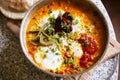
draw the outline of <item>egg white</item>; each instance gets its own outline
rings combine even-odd
[[[72,52],[73,52],[75,57],[79,57],[78,58],[82,57],[83,53],[82,48],[80,44],[76,42],[73,42],[71,46],[70,45],[71,51]]]
[[[36,52],[34,57],[36,62],[38,63],[36,64],[41,64],[41,65],[44,69],[53,70],[53,71],[57,69],[58,68],[59,70],[61,63],[62,65],[63,59],[61,55],[61,52],[58,50],[56,46],[52,45],[53,46],[45,47],[41,47],[41,50],[37,50],[37,52]],[[55,49],[57,50],[54,52],[53,52],[50,50],[54,48]],[[56,53],[59,53],[59,55],[56,55]],[[46,56],[44,59],[43,56],[46,55]],[[42,56],[41,57],[41,55],[42,55]]]
[[[73,28],[72,32],[75,33],[76,32],[81,33],[85,33],[86,32],[84,27],[82,26],[81,25],[81,19],[79,17],[75,17],[75,19],[73,21],[72,28]],[[78,20],[78,24],[75,24],[75,20]],[[82,27],[84,28],[81,28]]]
[[[55,18],[56,19],[60,14],[64,14],[64,11],[62,10],[57,10],[53,11],[50,15],[50,16]]]

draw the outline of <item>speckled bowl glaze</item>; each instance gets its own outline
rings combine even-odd
[[[35,11],[42,7],[43,6],[50,3],[50,2],[55,1],[57,0],[40,0],[40,1],[36,3],[36,4],[32,6],[26,14],[22,22],[20,32],[20,40],[22,49],[25,55],[32,64],[36,67],[44,72],[54,76],[65,77],[70,76],[74,76],[79,74],[79,75],[84,73],[92,69],[93,69],[93,68],[98,66],[98,63],[100,63],[104,56],[108,47],[109,37],[109,26],[106,18],[105,17],[104,13],[92,2],[94,1],[88,0],[73,0],[75,1],[71,0],[65,0],[67,1],[71,1],[72,3],[79,4],[84,4],[84,5],[89,7],[97,11],[104,23],[106,27],[106,30],[105,30],[107,34],[106,39],[106,45],[102,55],[101,56],[95,64],[90,67],[86,70],[82,72],[75,74],[71,74],[67,75],[57,74],[46,71],[37,66],[30,56],[29,56],[27,51],[25,39],[26,33],[26,29],[31,18],[31,17]]]

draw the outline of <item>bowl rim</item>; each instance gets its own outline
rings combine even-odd
[[[50,1],[54,1],[52,0],[40,0],[36,3],[28,10],[23,19],[22,22],[20,29],[20,36],[19,34],[20,38],[20,42],[22,49],[23,52],[28,60],[37,68],[39,69],[37,70],[40,70],[44,72],[53,76],[62,77],[72,76],[81,75],[84,73],[85,73],[95,68],[96,66],[97,68],[97,66],[102,60],[106,53],[108,46],[110,38],[109,35],[110,34],[109,27],[107,20],[105,17],[104,13],[94,4],[96,3],[94,3],[90,0],[84,0],[82,1],[87,1],[87,4],[88,2],[91,6],[93,9],[93,7],[96,8],[97,12],[99,13],[103,20],[104,18],[104,21],[103,21],[105,24],[107,32],[107,36],[106,45],[102,55],[100,57],[94,64],[85,70],[81,72],[70,74],[58,74],[50,72],[46,70],[44,70],[41,68],[36,64],[35,63],[32,59],[31,61],[31,59],[28,55],[27,48],[26,50],[25,44],[25,40],[24,42],[25,36],[24,31],[27,32],[23,29],[25,29],[24,26],[26,21],[30,15],[31,13],[34,9],[37,10],[36,8],[39,6],[40,8],[40,4],[45,3],[46,4],[50,2]]]

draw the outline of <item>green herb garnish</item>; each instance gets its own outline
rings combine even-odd
[[[73,51],[72,56],[73,58],[75,53]]]
[[[44,54],[43,58],[44,60],[47,56],[48,55]]]
[[[71,44],[73,43],[68,43],[69,46],[73,45]]]
[[[78,69],[78,66],[73,66],[73,69]]]
[[[53,52],[57,51],[53,48],[50,50]]]
[[[52,11],[53,10],[49,9],[48,14],[52,13]]]
[[[62,40],[59,38],[57,38],[58,43],[62,43]]]
[[[47,50],[44,52],[48,53],[50,51]]]
[[[50,35],[55,33],[53,32],[55,31],[53,27],[49,27],[46,29],[46,33]]]
[[[61,27],[64,29],[69,30],[70,26],[62,22],[61,23]]]
[[[61,54],[57,52],[54,54],[59,55]]]
[[[84,42],[86,45],[90,43],[88,42],[90,41],[86,40]]]
[[[83,48],[85,45],[84,43],[81,44]]]
[[[73,58],[69,58],[68,60],[68,64],[72,64],[74,61],[74,59]]]
[[[81,44],[84,48],[84,46],[89,44],[89,42],[90,41],[86,40]]]
[[[41,51],[41,48],[39,46],[38,50]]]
[[[63,61],[65,62],[63,63],[68,64],[73,64],[74,60],[74,58],[69,58]]]
[[[98,32],[94,32],[95,36],[97,33]]]
[[[47,19],[50,21],[50,24],[55,24],[56,20],[54,17],[51,17]]]
[[[74,17],[73,15],[69,13],[68,16],[72,17],[72,19],[75,19],[75,15]]]
[[[78,24],[79,22],[79,20],[77,18],[75,21],[75,24]]]
[[[68,34],[63,31],[62,33],[63,37],[66,37],[67,35]]]
[[[60,69],[56,68],[56,72],[60,71],[58,70]]]

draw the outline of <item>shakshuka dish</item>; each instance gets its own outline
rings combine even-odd
[[[104,38],[106,37],[105,26],[98,13],[94,10],[88,7],[81,5],[79,5],[79,7],[75,5],[70,2],[58,1],[60,2],[53,2],[44,6],[36,11],[34,12],[26,30],[26,45],[28,53],[32,58],[35,63],[36,64],[42,69],[53,73],[60,74],[71,74],[81,72],[87,69],[93,65],[99,58],[103,53],[104,48],[106,39]]]

